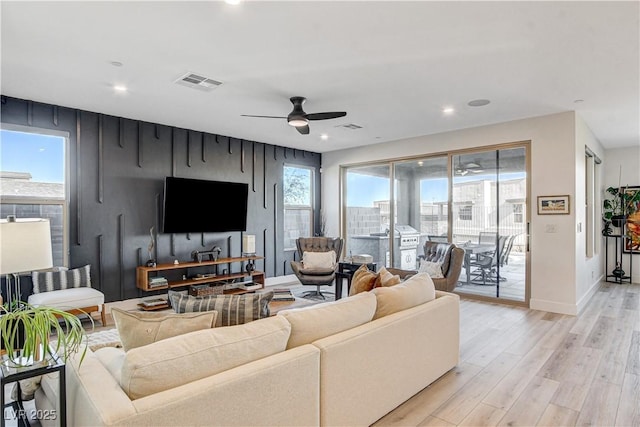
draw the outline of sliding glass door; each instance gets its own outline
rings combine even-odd
[[[493,150],[467,152],[452,156],[453,182],[452,203],[452,241],[465,249],[465,263],[456,292],[520,301],[526,301],[526,283],[528,202],[527,151],[525,146]]]
[[[389,237],[391,226],[391,209],[390,166],[385,164],[347,168],[344,176],[345,184],[343,192],[345,202],[344,223],[346,227],[345,240],[345,255],[349,257],[362,254],[371,255],[378,268],[390,265],[390,252]]]
[[[523,302],[528,301],[527,281],[527,227],[529,211],[528,178],[529,143],[518,143],[495,147],[365,165],[343,167],[343,235],[345,239],[346,256],[365,254],[371,255],[378,268],[382,266],[413,270],[418,268],[418,260],[423,251],[425,241],[452,242],[465,249],[465,261],[455,292]]]

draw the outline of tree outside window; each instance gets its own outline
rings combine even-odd
[[[284,244],[285,250],[295,250],[296,246],[295,242],[298,237],[309,237],[313,235],[313,190],[313,169],[308,167],[300,166],[285,165],[283,171],[284,224]]]

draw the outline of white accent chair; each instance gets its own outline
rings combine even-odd
[[[33,294],[28,297],[28,303],[35,306],[48,306],[69,312],[77,315],[84,314],[90,316],[94,312],[99,312],[102,325],[106,327],[106,315],[104,303],[104,294],[98,290],[91,287],[90,272],[90,266],[88,265],[77,269],[46,272],[32,272]]]

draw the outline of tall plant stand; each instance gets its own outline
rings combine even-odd
[[[625,283],[632,283],[632,278],[633,264],[632,260],[633,252],[625,253],[624,249],[626,242],[629,238],[626,234],[612,234],[610,235],[605,235],[605,281],[607,282],[620,284]],[[609,256],[610,258],[609,243],[610,239],[614,240],[614,266],[614,270],[609,271]],[[624,274],[614,274],[617,268],[621,268],[624,272]],[[622,262],[626,259],[628,263]],[[626,267],[629,270],[624,270]]]

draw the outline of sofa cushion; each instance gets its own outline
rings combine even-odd
[[[287,349],[311,343],[317,340],[355,327],[368,322],[372,319],[376,309],[376,298],[373,294],[365,292],[333,302],[329,302],[302,308],[278,311],[278,316],[284,317],[291,325],[291,333],[287,345]]]
[[[275,316],[241,325],[201,330],[155,342],[144,347],[134,348],[126,353],[121,373],[120,386],[131,399],[136,399],[186,384],[285,350],[291,329],[289,322],[283,316]]]
[[[353,296],[362,292],[368,291],[374,288],[378,277],[376,273],[369,270],[366,264],[362,264],[353,274],[351,280],[351,285],[349,291],[349,296]]]
[[[95,356],[97,357],[100,362],[119,383],[120,381],[121,373],[125,358],[125,353],[124,349],[120,348],[110,347],[104,347],[94,352]]]
[[[444,277],[441,263],[424,260],[421,260],[418,272],[423,273],[427,273],[433,279],[438,278],[442,278]]]
[[[184,292],[168,291],[169,299],[174,310],[179,313],[210,311],[214,310],[218,312],[215,324],[215,327],[236,325],[245,323],[270,316],[269,303],[273,297],[273,291],[255,293],[239,295],[214,295],[203,297],[193,297]]]
[[[424,245],[424,257],[426,261],[436,262],[440,263],[443,274],[448,274],[451,257],[451,251],[454,246],[452,243],[441,243],[437,242],[427,241]]]
[[[81,287],[79,288],[71,288],[47,292],[43,292],[30,295],[27,300],[29,304],[36,306],[43,305],[64,310],[66,310],[96,306],[101,310],[104,302],[104,294],[96,289],[88,287]]]
[[[432,280],[428,274],[424,273],[419,273],[412,276],[400,284],[389,287],[380,287],[376,288],[371,291],[377,297],[377,307],[373,319],[375,319],[416,306],[435,299],[435,288]]]
[[[33,292],[34,294],[72,288],[87,287],[91,287],[90,269],[90,265],[84,265],[86,266],[70,270],[42,272],[32,272]]]
[[[214,311],[181,314],[158,312],[128,312],[114,307],[111,312],[118,330],[121,342],[125,351],[171,337],[203,329],[210,328],[215,324],[218,313]]]

